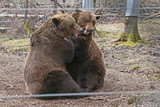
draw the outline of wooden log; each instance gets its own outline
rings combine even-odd
[[[0,28],[0,33],[6,33],[7,32],[7,28],[1,27]]]

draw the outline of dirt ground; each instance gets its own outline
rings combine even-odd
[[[96,39],[96,40],[104,55],[104,60],[106,67],[107,72],[105,78],[104,86],[96,92],[106,92],[129,91],[160,91],[160,35],[159,37],[160,32],[154,29],[151,31],[148,24],[145,25],[140,23],[139,26],[139,31],[142,39],[151,41],[146,45],[141,44],[135,47],[131,47],[116,45],[113,43],[119,36],[123,31],[123,27],[124,29],[123,23],[118,23],[116,24],[102,24],[97,26],[97,28],[106,32],[106,35]],[[135,107],[133,106],[142,107],[160,107],[160,93],[158,94],[131,94],[133,95],[125,94],[102,95],[100,96],[89,96],[84,98],[72,99],[65,99],[45,100],[41,100],[33,98],[24,98],[0,99],[0,107]],[[24,64],[27,53],[23,52],[15,51],[17,52],[11,52],[7,51],[4,45],[0,43],[0,96],[21,95],[27,95],[24,82],[23,74]],[[2,34],[0,40],[1,43],[9,39],[4,39],[4,37]],[[159,29],[159,19],[157,23],[153,27]]]

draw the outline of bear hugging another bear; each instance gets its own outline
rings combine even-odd
[[[73,44],[70,40],[66,39],[67,36],[72,35],[72,36],[81,32],[82,31],[81,27],[77,25],[73,17],[69,15],[63,14],[61,15],[56,15],[51,18],[39,29],[31,36],[30,43],[30,48],[25,65],[24,73],[25,83],[29,94],[36,94],[57,93],[64,93],[81,92],[81,89],[72,78],[66,70],[66,63],[70,63],[73,58],[74,54],[74,48]]]
[[[79,26],[83,28],[83,33],[79,34],[77,39],[73,37],[71,40],[73,41],[75,48],[74,57],[70,64],[69,62],[67,65],[67,70],[72,77],[80,87],[84,90],[88,92],[97,90],[98,89],[103,86],[105,74],[106,72],[104,63],[102,57],[102,53],[101,51],[94,40],[92,36],[92,32],[94,29],[96,22],[100,17],[101,16],[97,16],[92,13],[88,11],[82,10],[78,10],[77,8],[77,11],[72,14],[73,17],[76,21]]]
[[[92,36],[92,32],[96,23],[96,20],[100,17],[97,17],[92,13],[88,11],[78,10],[72,14],[72,16],[65,14],[56,15],[51,18],[38,30],[31,36],[30,43],[30,49],[25,65],[24,75],[25,81],[26,86],[29,94],[38,94],[59,93],[63,93],[88,92],[93,91],[98,89],[103,86],[104,80],[105,72],[105,67],[102,58],[102,53],[98,47]],[[78,38],[74,37],[73,34],[78,34]],[[72,38],[68,38],[69,35]],[[82,31],[81,27],[83,29],[83,33]]]

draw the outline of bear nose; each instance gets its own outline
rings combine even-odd
[[[94,28],[90,29],[84,29],[88,32],[90,32],[94,31]]]

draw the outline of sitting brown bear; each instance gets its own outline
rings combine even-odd
[[[47,21],[45,22],[43,26],[32,35],[30,41],[31,42],[29,54],[26,61],[25,65],[24,76],[27,89],[29,94],[36,94],[57,93],[64,93],[81,92],[81,89],[77,84],[72,78],[66,70],[66,63],[70,63],[73,58],[74,54],[74,47],[72,42],[65,38],[68,36],[80,33],[80,31],[82,31],[81,27],[76,24],[75,20],[72,16],[64,14],[62,15],[56,15],[52,17]]]
[[[78,25],[83,28],[83,33],[78,35],[78,38],[73,38],[71,39],[73,42],[75,46],[75,53],[74,58],[71,63],[67,64],[67,70],[72,77],[77,83],[80,87],[86,91],[93,91],[100,88],[103,84],[104,83],[105,69],[104,63],[102,59],[102,53],[100,49],[99,49],[92,36],[92,32],[96,23],[96,21],[99,17],[99,16],[97,17],[92,13],[88,11],[78,10],[77,11],[72,14],[72,15],[75,19]]]

